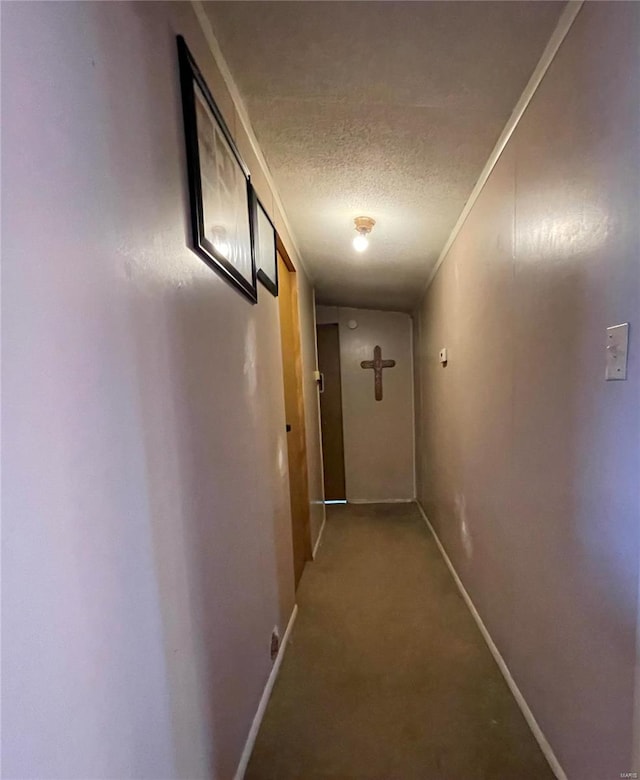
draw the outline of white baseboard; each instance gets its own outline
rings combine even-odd
[[[326,511],[317,539],[313,548],[312,555],[312,559],[315,560],[317,555],[326,523]]]
[[[280,645],[279,651],[272,668],[264,689],[246,741],[235,775],[233,780],[243,780],[244,776],[267,705],[274,685],[280,669],[284,655],[298,611],[297,603],[294,607],[285,632]]]
[[[554,774],[558,780],[567,780],[567,777],[549,743],[543,733],[524,697],[517,685],[466,589],[463,584],[441,542],[429,520],[420,502],[416,500],[418,508],[427,526],[433,537],[444,560],[489,649],[520,709]]]
[[[399,498],[395,499],[348,499],[347,504],[384,504],[407,503],[412,503],[416,500],[413,498]]]

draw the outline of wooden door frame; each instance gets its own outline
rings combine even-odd
[[[303,531],[304,557],[306,562],[313,559],[311,539],[309,485],[304,390],[304,378],[302,374],[302,347],[300,323],[299,296],[297,270],[286,249],[279,235],[276,232],[276,248],[285,266],[290,273],[291,291],[290,302],[294,336],[294,359],[296,388],[298,399],[298,408],[301,412],[297,423],[300,431],[302,445],[301,452],[301,473],[304,504]],[[292,526],[295,521],[292,515]]]
[[[297,270],[287,251],[287,250],[279,234],[276,231],[276,247],[277,251],[281,256],[285,264],[289,271],[293,273],[297,273]],[[296,287],[297,290],[297,284]]]

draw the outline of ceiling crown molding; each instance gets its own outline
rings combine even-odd
[[[305,272],[308,279],[313,283],[313,276],[305,265],[295,237],[272,175],[254,132],[245,104],[221,49],[203,5],[202,0],[191,0],[191,4],[212,56],[230,94],[240,121],[271,190],[273,198],[288,233],[298,264]]]
[[[482,171],[435,264],[430,273],[422,295],[416,306],[420,305],[425,294],[445,259],[503,151],[510,139],[555,57],[583,4],[584,0],[568,0],[568,1],[530,79],[524,89]]]

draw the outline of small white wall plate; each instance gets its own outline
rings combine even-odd
[[[624,323],[607,328],[606,359],[606,371],[605,376],[607,381],[614,380],[625,380],[627,377],[627,363],[628,345],[629,323]]]

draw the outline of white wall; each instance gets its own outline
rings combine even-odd
[[[260,287],[257,307],[249,304],[187,248],[188,205],[175,36],[183,33],[208,81],[293,259],[300,261],[189,3],[25,3],[4,4],[2,10],[3,472],[3,774],[9,778],[229,778],[233,775],[270,668],[269,639],[274,624],[284,631],[294,603],[284,409],[277,300]],[[300,303],[305,327],[310,328],[309,301]],[[306,371],[316,363],[305,355]]]
[[[640,312],[640,151],[639,74],[640,6],[636,3],[585,3],[438,271],[420,307],[416,360],[420,384],[419,425],[419,496],[461,578],[569,779],[596,780],[640,771],[631,746],[638,741],[639,719],[633,727],[634,673],[638,674],[637,618],[640,499],[640,343],[637,338]],[[627,381],[605,382],[606,327],[630,320],[631,334]],[[446,369],[438,363],[438,349],[450,350]]]
[[[409,500],[414,498],[413,389],[412,323],[409,315],[402,313],[324,306],[317,306],[317,323],[339,322],[346,487],[347,501],[365,501]],[[381,346],[383,359],[394,359],[397,366],[383,370],[383,401],[375,401],[373,371],[361,368],[360,361],[372,359],[375,345]],[[357,321],[358,327],[351,330],[346,324],[351,320]]]

